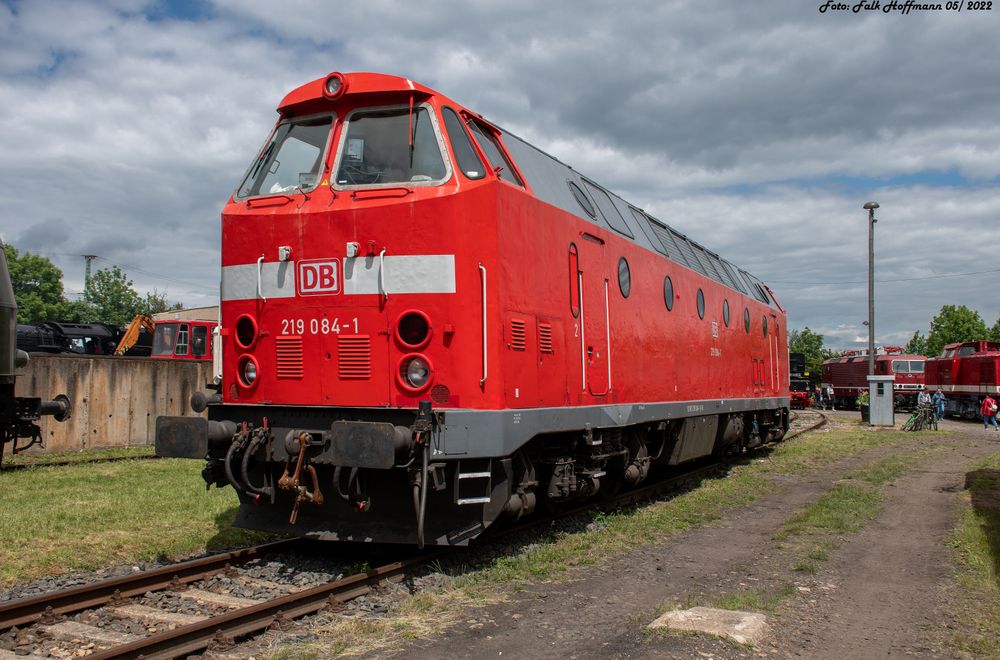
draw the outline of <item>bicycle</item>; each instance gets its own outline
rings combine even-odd
[[[938,430],[938,421],[934,411],[933,406],[923,405],[919,407],[903,425],[902,430],[907,431]]]

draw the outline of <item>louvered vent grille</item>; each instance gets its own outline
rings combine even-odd
[[[275,338],[276,360],[276,377],[280,379],[300,379],[304,376],[303,365],[302,337],[298,336],[280,336]]]
[[[338,348],[338,356],[339,378],[343,380],[366,380],[371,378],[371,358],[370,337],[366,335],[340,335],[337,340]]]
[[[707,275],[703,266],[696,255],[693,247],[685,237],[671,230],[670,231],[675,243],[684,257],[686,264],[692,269],[704,275]]]
[[[551,324],[545,323],[540,323],[538,329],[539,351],[544,354],[554,354],[553,338],[552,333],[552,328]]]
[[[686,260],[674,240],[669,230],[665,227],[650,219],[648,223],[669,258],[683,265],[688,265]]]
[[[510,323],[511,335],[511,349],[517,351],[526,351],[526,336],[525,321],[518,319],[512,319]]]

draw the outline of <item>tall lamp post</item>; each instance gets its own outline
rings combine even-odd
[[[874,375],[875,371],[874,336],[874,244],[873,240],[875,219],[874,212],[879,206],[878,202],[870,201],[864,204],[863,208],[868,211],[869,218],[868,237],[868,349],[868,375]]]

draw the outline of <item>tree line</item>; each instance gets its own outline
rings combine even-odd
[[[908,354],[932,357],[940,355],[945,345],[959,342],[985,340],[1000,342],[1000,318],[996,321],[992,327],[988,327],[978,312],[963,305],[944,305],[939,312],[931,321],[926,336],[917,330],[903,349]],[[816,333],[807,326],[802,330],[792,330],[789,334],[789,351],[803,353],[811,380],[818,383],[821,377],[822,362],[833,357],[839,357],[840,353],[825,347],[823,335]]]
[[[56,321],[83,323],[104,323],[121,326],[130,322],[136,314],[151,314],[182,308],[181,304],[168,302],[165,293],[156,291],[140,296],[133,287],[133,281],[117,266],[92,273],[82,299],[71,300],[66,297],[63,284],[63,272],[46,257],[28,252],[20,253],[13,245],[4,245],[17,307],[17,322],[23,324]]]

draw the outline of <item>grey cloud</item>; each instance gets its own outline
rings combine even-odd
[[[864,201],[874,197],[884,206],[877,232],[879,278],[908,278],[978,270],[995,259],[991,241],[958,241],[955,236],[992,236],[1000,213],[1000,131],[992,120],[1000,95],[994,81],[998,51],[994,16],[819,15],[816,3],[795,0],[749,3],[676,1],[619,3],[443,2],[296,3],[277,7],[269,0],[218,0],[208,21],[146,20],[141,0],[84,3],[64,1],[0,5],[0,126],[6,146],[0,162],[0,207],[9,237],[56,251],[40,227],[56,217],[73,227],[58,253],[95,252],[169,279],[129,272],[136,284],[193,304],[211,303],[219,277],[219,210],[276,117],[274,108],[286,91],[332,70],[378,70],[405,75],[434,87],[524,137],[766,280],[770,279],[794,326],[809,325],[845,346],[864,334],[865,286],[834,283],[865,279]],[[978,293],[986,279],[948,278],[879,285],[877,330],[888,339],[920,331],[946,301],[974,306],[990,324],[1000,310]],[[891,188],[860,190],[824,182],[824,177],[886,177],[952,169],[979,182],[976,188]],[[80,259],[60,256],[70,288],[83,285]]]

